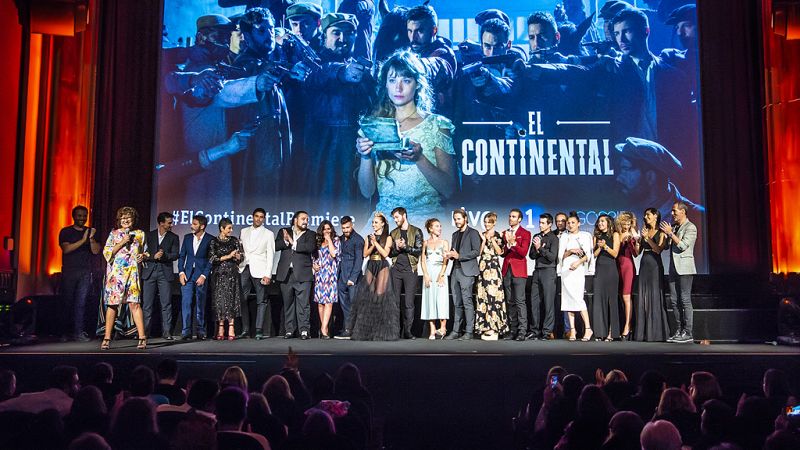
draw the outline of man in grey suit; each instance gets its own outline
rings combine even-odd
[[[671,306],[677,327],[676,332],[666,341],[677,343],[693,343],[692,329],[693,321],[693,310],[691,300],[691,293],[693,276],[696,272],[693,250],[697,237],[697,227],[687,219],[687,204],[681,201],[677,201],[672,205],[671,214],[673,221],[672,225],[664,221],[660,225],[660,229],[668,236],[670,248],[669,282]]]
[[[445,339],[461,339],[468,340],[473,338],[475,315],[475,309],[473,301],[473,287],[475,279],[479,272],[477,259],[480,253],[481,239],[479,232],[468,226],[467,215],[464,210],[458,209],[453,212],[454,223],[457,229],[453,234],[451,250],[444,256],[454,261],[451,273],[451,288],[455,312],[454,317],[453,330]],[[466,328],[462,337],[460,330],[466,313]]]

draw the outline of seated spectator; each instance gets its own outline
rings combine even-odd
[[[564,377],[562,382],[558,383],[555,389],[547,389],[543,391],[544,400],[537,416],[535,425],[530,437],[529,446],[534,449],[550,449],[558,442],[567,426],[575,417],[578,399],[584,386],[583,378],[575,374],[571,374]]]
[[[154,393],[155,387],[155,373],[148,367],[143,365],[139,365],[132,371],[130,378],[130,395],[134,397],[142,397],[150,399],[155,405],[169,404],[168,398],[162,395]]]
[[[62,417],[56,409],[46,409],[34,415],[28,430],[28,435],[25,439],[23,448],[34,449],[59,449],[65,447],[67,443],[64,434],[64,423]],[[21,443],[14,443],[18,445]]]
[[[280,419],[273,415],[266,399],[262,393],[250,393],[247,405],[247,422],[252,432],[260,434],[265,437],[273,448],[279,448],[287,438],[287,429]]]
[[[356,448],[348,440],[336,434],[336,428],[332,418],[327,412],[313,407],[306,412],[306,419],[303,425],[301,436],[290,439],[284,447],[284,450],[348,450]]]
[[[229,387],[237,387],[246,393],[248,392],[248,380],[243,370],[238,366],[231,366],[226,369],[220,381],[220,385],[222,389]]]
[[[160,422],[163,417],[172,414],[198,414],[216,422],[216,418],[214,414],[214,400],[219,391],[219,386],[216,381],[207,379],[200,379],[195,381],[190,385],[186,403],[182,405],[160,405],[157,409]],[[179,416],[169,421],[175,424],[184,417]]]
[[[611,419],[609,423],[609,435],[601,448],[604,450],[640,450],[640,435],[645,423],[636,413],[629,411],[618,411]]]
[[[660,400],[662,391],[666,388],[666,378],[659,372],[652,370],[648,370],[642,374],[640,378],[637,393],[632,397],[622,402],[621,409],[636,412],[644,421],[648,421],[652,419]]]
[[[360,418],[364,426],[367,430],[371,430],[373,421],[373,400],[371,394],[363,384],[359,368],[354,364],[350,363],[346,363],[339,368],[334,379],[334,395],[336,399],[342,400],[350,402],[350,413]]]
[[[15,397],[16,391],[16,374],[11,370],[0,370],[0,402],[2,402]]]
[[[215,422],[207,417],[197,414],[189,414],[176,424],[175,428],[169,435],[169,442],[170,450],[217,450],[217,433],[215,429]],[[160,429],[162,433],[165,431]]]
[[[39,392],[22,394],[18,397],[10,399],[0,403],[0,411],[14,411],[38,413],[48,409],[55,409],[62,417],[69,413],[73,401],[72,397],[76,394],[80,386],[77,369],[72,366],[55,366],[50,373],[49,389]]]
[[[105,362],[101,362],[95,364],[92,368],[89,380],[89,384],[95,386],[101,391],[108,411],[111,411],[115,403],[116,397],[122,389],[114,384],[114,371],[112,366]]]
[[[159,450],[168,448],[167,442],[160,436],[156,420],[156,411],[155,406],[149,399],[141,397],[131,397],[122,404],[112,421],[108,440],[114,450],[142,449],[147,450]]]
[[[334,399],[334,379],[327,373],[322,373],[312,382],[311,393],[312,403],[316,406],[320,401]]]
[[[771,434],[765,441],[764,450],[795,450],[800,449],[800,434],[786,430],[778,430]]]
[[[784,412],[785,407],[793,405],[796,401],[793,395],[793,391],[791,387],[789,377],[785,371],[778,369],[768,369],[764,374],[762,381],[762,388],[764,395],[769,401],[776,415]]]
[[[671,422],[663,420],[656,420],[645,425],[641,433],[640,442],[642,450],[680,450],[682,446],[681,436],[677,428]]]
[[[722,399],[722,391],[716,377],[712,373],[704,371],[700,371],[692,373],[689,389],[689,393],[698,411],[701,407],[707,400],[716,399]]]
[[[104,435],[108,432],[109,418],[105,402],[99,389],[91,384],[80,389],[75,397],[69,414],[64,418],[67,441],[72,441],[75,437],[85,433],[95,433],[100,435]]]
[[[280,375],[274,375],[267,380],[263,387],[262,394],[265,396],[273,414],[280,419],[288,429],[289,436],[298,436],[305,418],[302,411],[297,404],[286,379]]]
[[[165,396],[171,405],[183,405],[186,401],[186,392],[176,384],[179,371],[177,361],[171,358],[167,358],[160,361],[156,368],[157,384],[153,393]]]
[[[732,434],[732,430],[734,418],[734,413],[733,409],[721,400],[713,399],[707,401],[702,405],[701,422],[701,435],[698,441],[694,444],[693,450],[704,450],[709,449],[714,446],[730,440]]]
[[[734,422],[734,430],[736,430],[735,442],[741,446],[744,450],[756,449],[760,450],[764,445],[766,439],[774,430],[776,417],[769,401],[763,397],[757,396],[748,397],[743,395],[738,405],[736,415]]]
[[[629,382],[625,373],[620,370],[616,369],[610,371],[604,377],[601,369],[597,369],[596,376],[596,381],[598,385],[602,387],[604,391],[611,401],[615,408],[619,409],[623,402],[634,395],[635,391],[633,386]]]
[[[300,374],[299,368],[286,366],[281,371],[279,374],[286,380],[290,387],[290,390],[298,407],[303,411],[311,407],[311,394]]]
[[[266,438],[262,435],[242,429],[247,415],[247,394],[238,387],[225,387],[217,396],[215,400],[215,409],[217,420],[217,443],[220,450],[260,449],[267,450],[271,447]]]
[[[700,433],[700,417],[696,410],[695,406],[688,394],[682,390],[677,388],[668,388],[662,393],[661,400],[658,406],[654,420],[666,420],[672,423],[679,431],[685,445],[693,445],[699,439]]]
[[[90,432],[86,432],[74,439],[69,445],[68,450],[111,450],[111,446],[107,442],[100,434]]]
[[[595,385],[585,385],[578,400],[575,420],[569,424],[557,448],[564,450],[573,449],[599,448],[603,443],[608,433],[609,422],[615,411],[610,401],[601,388]]]

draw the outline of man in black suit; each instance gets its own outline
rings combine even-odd
[[[534,235],[529,252],[529,258],[535,261],[535,267],[532,278],[530,331],[526,338],[530,340],[536,339],[547,340],[554,339],[553,334],[555,323],[555,302],[557,278],[556,269],[559,247],[559,239],[552,230],[553,216],[548,213],[539,215],[539,224],[540,232]],[[544,308],[544,322],[540,321],[540,310]]]
[[[177,260],[179,255],[179,237],[171,231],[173,224],[173,215],[167,212],[162,212],[157,216],[158,228],[147,232],[145,236],[145,250],[142,261],[143,297],[143,310],[146,334],[150,336],[150,327],[156,291],[158,291],[161,305],[162,335],[164,339],[172,340],[171,332],[172,320],[171,284],[174,280],[173,261]]]
[[[291,228],[282,228],[277,234],[275,242],[275,250],[281,252],[276,275],[277,281],[281,283],[281,289],[284,305],[284,314],[285,340],[294,337],[295,331],[299,328],[301,339],[305,340],[309,338],[310,320],[310,307],[309,302],[313,282],[312,261],[312,255],[317,248],[316,233],[308,229],[309,214],[304,211],[299,211],[293,216]]]
[[[453,261],[451,276],[451,286],[454,308],[454,319],[452,332],[444,339],[462,339],[466,340],[473,339],[475,324],[475,307],[473,301],[473,288],[475,277],[479,274],[478,257],[480,253],[481,239],[479,232],[468,226],[467,214],[464,210],[458,209],[453,212],[453,220],[457,229],[452,235],[452,248],[445,256]],[[460,330],[466,314],[466,328],[462,337]]]

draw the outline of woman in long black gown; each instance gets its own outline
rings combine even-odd
[[[399,300],[395,291],[392,286],[389,264],[387,260],[392,244],[392,239],[388,232],[387,218],[381,213],[375,213],[372,222],[373,233],[368,236],[364,248],[364,257],[368,259],[365,273],[359,282],[356,297],[351,312],[351,340],[368,340],[381,341],[396,340],[399,335]]]
[[[241,242],[232,235],[233,225],[229,219],[223,217],[219,224],[220,235],[209,244],[209,260],[212,266],[210,279],[214,318],[218,325],[216,340],[224,339],[226,321],[228,326],[228,340],[235,340],[234,320],[241,315],[241,301],[242,291],[238,269],[238,265],[242,258],[244,253]]]
[[[641,235],[641,246],[642,254],[639,271],[638,293],[635,306],[634,340],[639,341],[651,341],[662,342],[666,340],[669,335],[666,306],[664,299],[663,282],[664,269],[660,253],[666,246],[666,238],[663,232],[658,229],[658,225],[661,221],[661,214],[656,208],[647,208],[644,214],[644,225]]]
[[[596,264],[593,287],[592,316],[591,322],[597,340],[603,340],[610,341],[620,337],[619,278],[619,272],[615,261],[620,249],[620,240],[619,235],[614,229],[613,222],[609,215],[601,214],[595,224],[594,237],[594,255],[596,259]]]

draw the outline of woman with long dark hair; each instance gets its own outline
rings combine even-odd
[[[613,220],[607,214],[602,214],[598,217],[594,230],[594,256],[596,260],[596,265],[593,288],[592,317],[592,322],[596,336],[596,340],[610,341],[620,336],[619,317],[619,274],[616,261],[620,248],[619,234],[614,230]]]
[[[103,255],[107,263],[104,292],[104,303],[107,307],[105,314],[105,331],[100,350],[109,350],[112,333],[120,308],[126,305],[130,307],[131,314],[138,333],[138,349],[145,349],[147,344],[144,326],[143,312],[141,308],[141,291],[138,265],[141,261],[145,235],[142,230],[133,229],[138,219],[138,213],[134,208],[125,206],[119,209],[116,214],[117,228],[111,231],[104,247]]]
[[[216,339],[222,341],[225,337],[225,322],[228,328],[227,340],[235,340],[234,321],[237,317],[241,317],[241,302],[242,290],[238,268],[238,263],[242,260],[244,253],[241,241],[234,236],[232,222],[226,218],[222,218],[219,223],[219,236],[210,243],[209,250],[209,261],[212,267],[210,279],[214,314],[218,327]]]
[[[357,139],[357,150],[361,158],[358,174],[359,189],[364,197],[371,198],[377,190],[378,196],[377,211],[387,214],[398,205],[414,205],[409,211],[410,221],[419,223],[441,212],[443,200],[450,197],[456,190],[456,181],[452,133],[455,128],[449,119],[431,112],[433,108],[432,91],[420,58],[410,51],[400,51],[393,54],[381,68],[376,107],[373,113],[375,117],[395,118],[401,137],[409,143],[406,148],[396,151],[373,151],[374,142],[364,136]]]
[[[350,327],[353,340],[396,340],[399,335],[399,302],[398,295],[392,287],[390,268],[387,260],[393,241],[388,232],[388,224],[385,216],[379,212],[374,215],[372,222],[373,233],[368,236],[364,247],[363,256],[368,259],[365,273],[359,282],[355,301],[352,307],[350,319],[351,323]]]
[[[317,250],[312,256],[314,275],[314,302],[317,303],[320,322],[320,339],[331,339],[328,327],[334,303],[338,302],[338,269],[340,258],[340,240],[336,234],[332,223],[328,220],[323,220],[317,230]]]
[[[640,245],[642,254],[639,270],[638,294],[635,308],[635,325],[634,340],[639,341],[648,341],[665,342],[669,335],[666,306],[664,299],[663,283],[664,269],[660,253],[667,247],[666,236],[659,228],[661,221],[661,214],[656,208],[647,208],[644,213],[644,225],[641,232]]]

